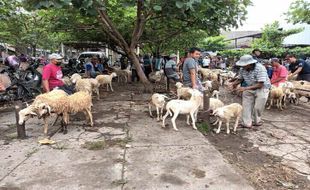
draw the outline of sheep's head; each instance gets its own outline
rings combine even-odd
[[[224,110],[220,108],[218,108],[213,111],[212,112],[213,116],[217,117],[221,117],[220,118],[224,116]]]
[[[39,119],[47,115],[50,115],[51,113],[51,108],[48,104],[44,103],[40,103],[42,104],[39,104],[36,108],[37,111],[36,111],[39,118]]]
[[[23,109],[19,111],[19,122],[18,120],[19,125],[21,125],[25,122],[30,118],[35,117],[33,116],[37,116],[37,113],[35,113],[32,106],[30,106],[28,107]]]
[[[114,72],[111,73],[112,78],[116,77],[118,75]]]
[[[79,74],[76,73],[72,75],[70,79],[73,84],[74,82],[74,85],[77,81],[78,80],[82,78]]]
[[[183,86],[183,84],[181,82],[178,82],[174,85],[178,88],[184,87]]]

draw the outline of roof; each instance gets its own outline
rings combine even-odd
[[[248,38],[257,38],[261,37],[262,33],[261,31],[231,31],[227,32],[222,32],[222,35],[225,36],[226,40],[228,41],[237,39]]]
[[[306,25],[305,27],[304,25],[304,30],[299,33],[291,35],[285,38],[284,39],[282,44],[285,46],[310,46],[310,25]]]

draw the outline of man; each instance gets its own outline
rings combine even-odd
[[[293,76],[297,76],[297,80],[305,80],[310,82],[310,63],[305,61],[301,59],[297,59],[295,55],[291,54],[290,54],[286,56],[286,60],[288,61],[290,65],[289,66],[289,75],[288,77],[289,79],[295,77]]]
[[[254,49],[252,52],[252,54],[253,58],[259,62],[261,61],[261,51],[258,49]]]
[[[177,56],[175,54],[171,54],[169,57],[170,59],[167,63],[166,61],[165,68],[165,73],[168,79],[171,79],[175,81],[176,82],[178,82],[180,79],[179,75],[177,73],[177,67],[176,62]]]
[[[43,67],[42,80],[43,78],[43,90],[46,92],[48,92],[56,88],[62,89],[63,90],[69,94],[71,94],[74,92],[73,91],[72,87],[65,86],[62,80],[61,80],[63,76],[62,70],[60,66],[62,62],[63,57],[62,57],[58,54],[54,53],[49,56],[50,62],[49,64]]]
[[[198,76],[198,60],[200,56],[200,49],[194,47],[189,50],[189,57],[187,57],[183,65],[183,81],[185,86],[188,86],[194,89],[198,89],[199,91],[203,91],[204,89]]]
[[[243,110],[242,117],[243,125],[241,126],[248,128],[252,128],[252,126],[261,126],[262,124],[261,116],[265,106],[269,93],[269,89],[271,86],[270,81],[268,77],[266,69],[263,65],[259,63],[250,55],[245,55],[240,58],[236,65],[241,67],[240,72],[238,79],[232,83],[233,89],[244,80],[245,85],[244,87],[240,87],[236,90],[242,92],[242,102]]]
[[[284,66],[280,64],[280,60],[277,58],[272,58],[270,61],[273,67],[273,72],[271,80],[271,84],[278,87],[280,83],[284,83],[286,80],[288,75],[288,71],[287,70]]]
[[[94,64],[91,62],[90,58],[85,58],[85,66],[84,64],[85,68],[85,76],[88,78],[94,78],[96,77],[96,73]]]

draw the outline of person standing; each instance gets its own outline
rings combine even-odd
[[[252,126],[261,126],[262,124],[261,116],[265,108],[265,105],[267,101],[269,93],[269,90],[271,86],[270,81],[268,77],[266,69],[263,65],[259,63],[250,55],[245,55],[240,58],[236,65],[241,67],[240,72],[238,79],[232,83],[232,87],[235,88],[244,80],[245,85],[244,87],[240,87],[235,90],[242,92],[242,104],[243,108],[242,119],[242,126],[248,128],[252,128]]]
[[[288,75],[288,71],[287,70],[284,66],[280,64],[280,60],[277,58],[272,58],[270,61],[273,67],[273,72],[271,80],[271,84],[278,87],[280,83],[284,83],[286,80]]]
[[[203,68],[209,68],[209,65],[211,61],[210,60],[209,56],[207,55],[206,55],[203,60],[202,67]]]
[[[261,57],[262,52],[258,49],[254,49],[252,52],[253,59],[258,60],[256,61],[261,62],[262,58]]]
[[[189,50],[189,57],[186,58],[183,65],[183,81],[185,86],[188,86],[194,89],[198,89],[199,91],[203,91],[204,89],[198,76],[198,60],[200,56],[200,49],[195,47],[194,47]]]
[[[143,60],[144,72],[147,78],[149,78],[149,74],[153,71],[151,58],[150,57],[147,53],[143,58]]]
[[[297,59],[295,55],[291,54],[290,54],[286,56],[286,60],[288,61],[290,65],[289,66],[289,75],[288,77],[289,79],[292,78],[297,75],[297,80],[302,80],[309,81],[310,83],[310,63],[305,61],[301,59]]]

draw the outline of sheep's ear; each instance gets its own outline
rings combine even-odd
[[[51,110],[50,106],[46,105],[44,105],[43,109],[47,109],[49,115],[50,113],[51,115]]]
[[[37,116],[37,113],[36,113],[32,111],[30,113],[31,116]]]

